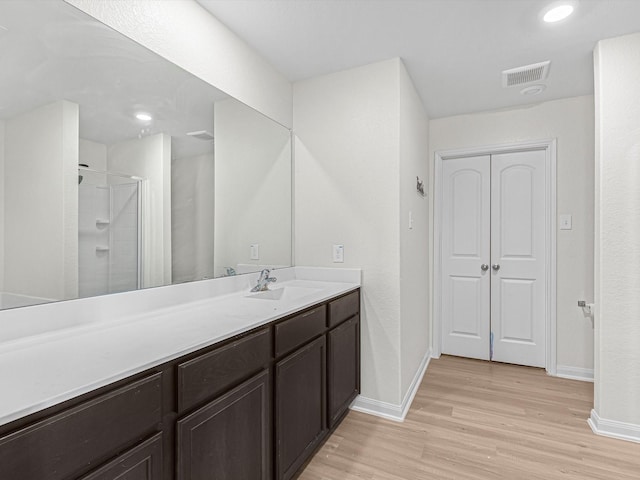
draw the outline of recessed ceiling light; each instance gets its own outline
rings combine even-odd
[[[532,96],[537,95],[541,93],[546,89],[546,85],[534,85],[525,88],[520,91],[520,94],[526,96]]]
[[[566,18],[574,12],[574,6],[570,4],[560,4],[562,5],[557,5],[548,10],[543,16],[543,20],[548,23],[552,23],[560,21]]]
[[[148,113],[144,112],[139,112],[135,114],[135,116],[136,118],[141,121],[151,121],[153,117]]]

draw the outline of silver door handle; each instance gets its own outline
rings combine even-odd
[[[500,269],[500,265],[498,264],[494,264],[493,263],[492,268],[494,271],[498,271]]]
[[[487,264],[482,264],[481,266],[481,270],[483,271],[487,271],[489,269],[489,265]]]

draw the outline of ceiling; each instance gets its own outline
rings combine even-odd
[[[504,108],[593,93],[593,49],[598,40],[640,31],[640,0],[573,0],[577,8],[571,17],[555,24],[544,24],[540,14],[555,0],[198,0],[202,5],[263,56],[278,70],[293,82],[395,57],[402,57],[431,118]],[[534,96],[522,96],[518,87],[502,88],[500,71],[551,59],[550,72],[544,93]]]

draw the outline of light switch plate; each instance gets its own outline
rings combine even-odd
[[[336,263],[343,263],[344,261],[344,245],[334,244],[333,247],[333,262]]]
[[[250,247],[250,259],[253,260],[258,260],[260,259],[259,252],[259,244],[251,244]]]
[[[560,224],[560,230],[571,230],[572,228],[572,215],[568,214],[564,214],[559,216]]]

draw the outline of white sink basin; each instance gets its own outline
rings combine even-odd
[[[315,288],[292,286],[285,286],[276,288],[265,291],[253,293],[246,296],[246,298],[262,300],[277,301],[293,301],[306,296],[319,292],[322,289]]]

